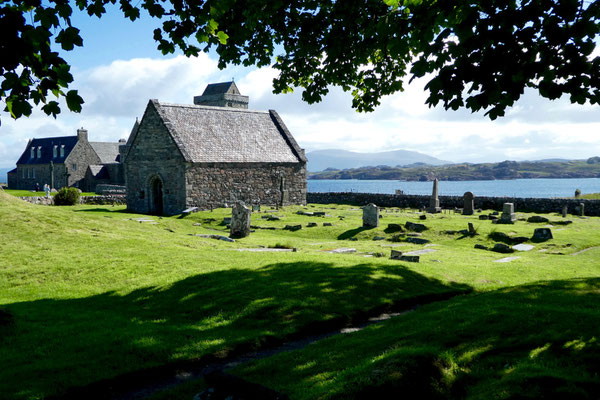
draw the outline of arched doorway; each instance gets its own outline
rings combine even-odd
[[[151,194],[149,201],[150,201],[150,213],[156,215],[163,215],[163,184],[161,179],[157,176],[150,179],[150,189],[149,191]]]

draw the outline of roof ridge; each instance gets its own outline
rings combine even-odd
[[[230,107],[225,107],[211,106],[188,104],[167,103],[159,102],[160,106],[185,108],[202,109],[222,111],[232,112],[253,113],[265,114],[269,114],[269,111],[255,110],[245,109]]]

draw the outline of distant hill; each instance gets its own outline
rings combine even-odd
[[[442,160],[417,152],[404,150],[400,150],[372,153],[362,153],[336,149],[329,149],[325,150],[317,150],[307,153],[308,163],[307,167],[310,172],[322,171],[328,169],[343,169],[356,168],[368,166],[388,166],[392,167],[401,166],[406,166],[414,164],[439,165],[450,164],[450,162]]]
[[[8,172],[13,169],[14,169],[14,167],[12,168],[0,168],[0,183],[7,183],[7,172]]]
[[[600,157],[592,157],[586,160],[574,160],[554,162],[530,161],[505,161],[498,163],[468,164],[464,163],[439,166],[425,166],[415,165],[407,167],[394,167],[384,166],[352,168],[343,170],[328,170],[320,172],[312,172],[308,174],[308,179],[348,179],[371,180],[381,179],[385,180],[430,181],[434,179],[449,181],[482,180],[511,179],[556,178],[593,178],[600,177]]]

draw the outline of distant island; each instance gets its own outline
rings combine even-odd
[[[308,173],[308,179],[347,179],[370,180],[430,181],[436,178],[442,181],[494,180],[553,178],[561,179],[568,178],[593,178],[600,177],[600,157],[592,157],[586,160],[548,161],[505,161],[497,163],[486,163],[474,164],[466,163],[437,166],[420,164],[404,167],[394,167],[383,165],[344,169],[328,168],[324,171]]]

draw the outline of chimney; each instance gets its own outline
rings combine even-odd
[[[78,141],[88,141],[88,131],[82,127],[83,128],[78,129],[77,132]]]

